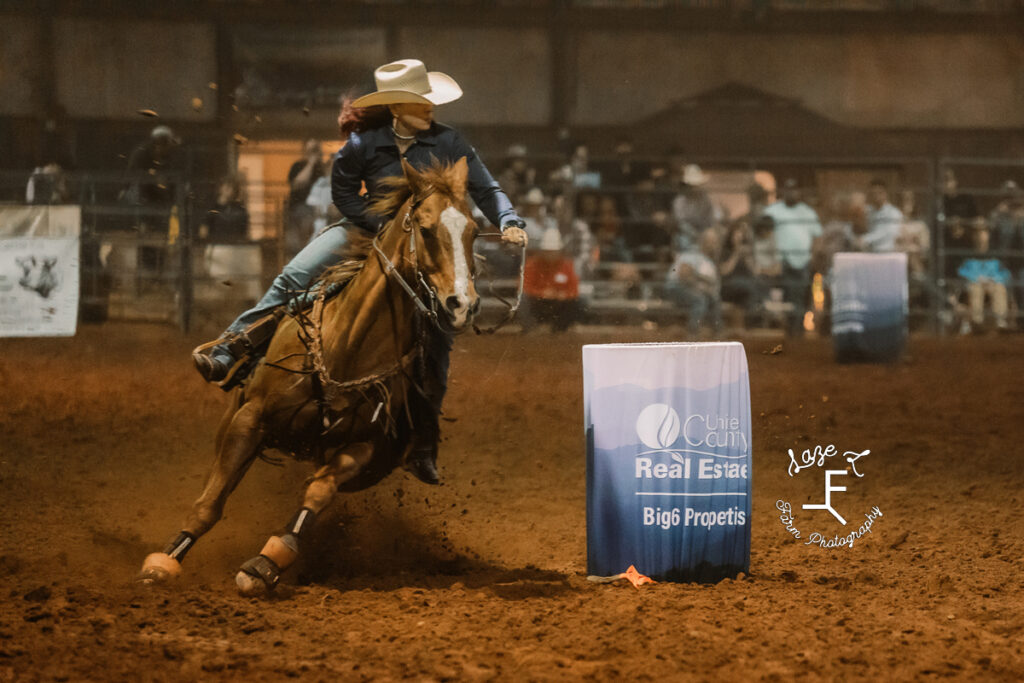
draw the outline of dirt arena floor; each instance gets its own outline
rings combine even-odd
[[[181,581],[169,590],[154,590],[132,583],[143,557],[174,535],[202,484],[225,395],[201,382],[189,365],[188,352],[201,338],[161,326],[84,326],[75,338],[63,340],[0,340],[0,581],[0,681],[387,680],[863,680],[952,678],[1011,681],[1024,679],[1024,466],[1024,340],[1021,336],[912,340],[906,361],[894,366],[835,365],[828,340],[807,339],[770,354],[779,339],[747,338],[753,404],[754,487],[751,574],[716,584],[600,585],[587,581],[580,345],[590,343],[671,339],[673,332],[601,332],[463,337],[455,350],[442,461],[443,488],[429,488],[399,471],[369,492],[343,496],[322,518],[312,558],[287,573],[274,599],[244,599],[235,594],[233,574],[296,511],[306,466],[256,464],[228,504],[225,519],[190,552]],[[823,479],[787,476],[788,451],[832,443],[841,450],[872,450],[842,505],[855,512],[877,506],[884,514],[852,548],[823,549],[793,538],[780,521],[776,501],[821,502]],[[806,512],[794,519],[803,532],[828,527],[828,514]]]

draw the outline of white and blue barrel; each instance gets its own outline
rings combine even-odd
[[[752,463],[751,420],[748,370],[743,345],[737,342],[714,343],[608,344],[583,346],[585,432],[587,441],[587,562],[590,575],[608,576],[624,572],[632,564],[641,573],[660,580],[712,582],[749,571]]]
[[[905,347],[907,338],[908,288],[906,255],[902,253],[873,254],[857,253],[837,253],[834,258],[831,288],[832,301],[831,312],[832,322],[831,329],[836,360],[840,362],[893,362],[899,359]]]

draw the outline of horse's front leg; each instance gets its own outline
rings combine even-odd
[[[224,504],[256,457],[263,435],[260,404],[254,402],[242,404],[233,414],[225,417],[225,426],[219,431],[217,442],[217,454],[203,491],[194,504],[182,531],[168,543],[163,552],[153,553],[146,557],[138,579],[146,584],[161,583],[178,576],[181,570],[180,564],[197,539],[211,529],[222,516]]]
[[[373,445],[369,441],[344,447],[332,455],[327,464],[318,470],[306,490],[302,507],[281,535],[269,538],[260,554],[244,563],[236,576],[236,583],[241,594],[249,597],[264,594],[275,588],[281,574],[298,559],[303,536],[311,527],[316,517],[330,502],[340,486],[355,476],[370,460],[373,454]]]

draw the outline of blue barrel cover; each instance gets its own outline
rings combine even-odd
[[[588,573],[607,577],[624,571],[630,566],[658,580],[711,582],[749,571],[751,503],[751,426],[748,370],[743,345],[737,342],[716,343],[628,344],[587,345],[583,347],[585,425],[587,442],[587,521]]]
[[[906,255],[902,253],[876,254],[852,253],[837,253],[833,262],[832,283],[832,335],[836,360],[840,362],[896,362],[905,348],[907,337],[908,288]]]

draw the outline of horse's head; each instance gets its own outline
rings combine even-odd
[[[465,329],[479,309],[480,301],[474,285],[475,266],[473,246],[478,230],[466,198],[468,164],[464,157],[448,167],[436,167],[420,173],[403,160],[403,170],[412,194],[408,224],[414,232],[409,238],[416,240],[416,256],[418,267],[428,286],[432,289],[441,309],[439,316],[440,322],[455,332]]]

